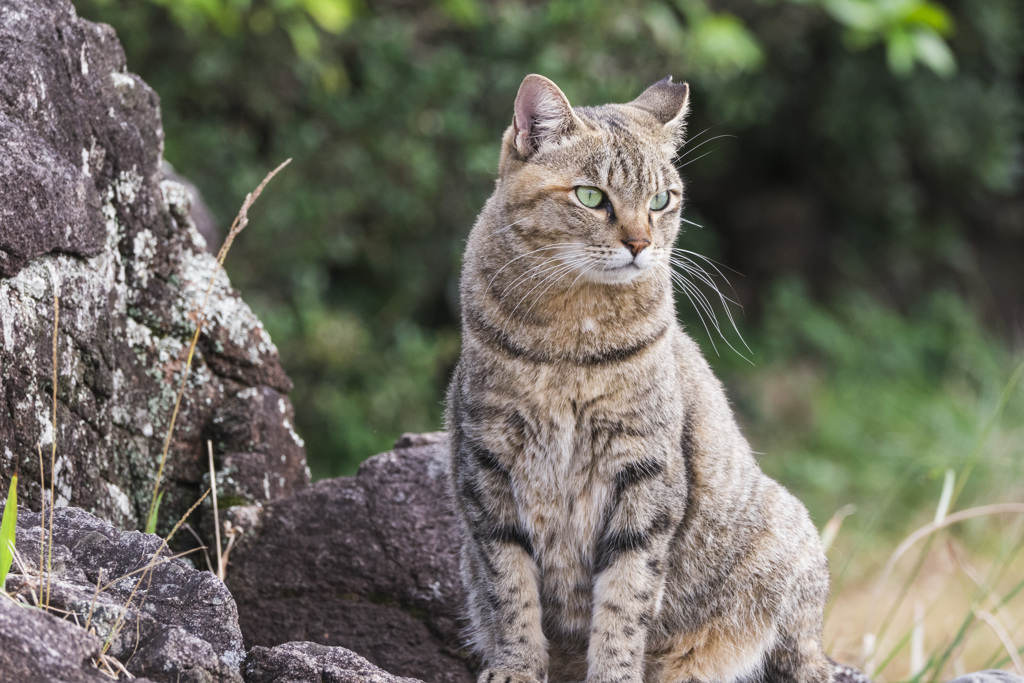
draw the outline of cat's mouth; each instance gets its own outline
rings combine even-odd
[[[619,265],[612,265],[588,271],[588,275],[592,281],[604,284],[624,284],[632,281],[649,269],[650,263],[634,260],[627,263]]]

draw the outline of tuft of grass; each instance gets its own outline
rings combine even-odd
[[[158,518],[160,506],[165,492],[161,489],[157,495],[156,499],[153,504],[152,504],[147,517],[147,521],[145,529],[145,533],[156,534],[156,526]]]
[[[1024,621],[1018,615],[1024,613],[1024,600],[1017,599],[1024,589],[1024,579],[1002,591],[1008,578],[1022,575],[1019,557],[1024,545],[1024,503],[1014,502],[995,503],[950,512],[981,459],[985,446],[1024,374],[1024,358],[1010,373],[991,414],[978,432],[972,453],[963,460],[959,475],[947,469],[933,520],[907,536],[889,555],[865,601],[872,607],[865,617],[861,666],[870,677],[891,678],[891,668],[903,657],[909,657],[908,681],[931,683],[975,669],[1011,664],[1024,676],[1020,653],[1024,648],[1014,645],[1014,638],[1024,637]],[[985,520],[1002,546],[995,553],[972,542],[980,533],[962,541],[949,532],[955,527],[965,525],[972,520]],[[931,551],[940,534],[946,536],[946,547],[951,561],[946,570],[960,580],[960,590],[947,586],[937,590],[932,586],[941,558]],[[900,563],[915,545],[922,546],[896,589],[887,586]],[[914,597],[914,620],[887,640],[902,613],[901,606]],[[941,639],[926,656],[925,627]],[[977,559],[988,557],[988,570],[983,574],[974,568],[968,554]],[[1015,515],[1018,524],[998,525],[995,518]],[[996,650],[984,658],[977,652],[987,644]],[[831,607],[847,598],[841,587]],[[831,619],[849,619],[849,614],[832,611]],[[851,556],[840,574],[840,585],[853,560]],[[962,543],[972,543],[970,551],[957,547]],[[995,636],[994,640],[979,635],[986,632]]]
[[[7,499],[5,503],[2,518],[0,522],[0,591],[4,590],[6,578],[12,564],[15,550],[17,507],[17,494],[18,470],[17,465],[11,479]]]

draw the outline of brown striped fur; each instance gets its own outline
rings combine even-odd
[[[761,472],[737,426],[721,386],[698,349],[676,321],[668,259],[679,230],[684,187],[672,162],[683,138],[688,88],[665,78],[629,104],[573,108],[553,82],[532,74],[521,85],[511,126],[504,135],[498,184],[470,234],[461,284],[464,348],[449,389],[447,417],[455,498],[465,532],[461,562],[473,642],[485,661],[481,683],[751,681],[829,681],[832,669],[821,647],[821,621],[829,582],[824,553],[803,505]],[[578,186],[595,186],[607,197],[606,205],[588,209],[573,191]],[[671,193],[667,207],[653,211],[651,199],[664,190]]]

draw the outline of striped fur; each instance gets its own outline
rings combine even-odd
[[[524,81],[504,140],[497,186],[470,234],[461,284],[464,347],[448,393],[447,413],[455,500],[465,531],[461,562],[473,642],[485,661],[481,683],[830,681],[832,669],[821,648],[821,620],[829,582],[824,553],[803,505],[759,469],[732,415],[721,385],[675,319],[668,256],[678,234],[684,187],[672,163],[684,131],[688,87],[663,80],[629,104],[573,109],[555,84],[535,74]],[[577,186],[595,186],[607,196],[607,205],[588,209],[573,192]],[[669,204],[657,212],[649,207],[653,196],[668,190]],[[650,242],[635,255],[629,240]]]

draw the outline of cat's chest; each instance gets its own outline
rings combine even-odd
[[[542,553],[557,541],[572,538],[583,542],[593,537],[600,522],[600,510],[605,509],[611,481],[606,472],[607,468],[590,446],[592,425],[578,415],[570,403],[536,410],[531,421],[536,427],[524,440],[521,453],[517,457],[513,475],[515,491],[523,523],[527,526]]]
[[[614,492],[616,476],[627,462],[668,442],[663,433],[665,425],[643,403],[651,399],[641,387],[633,391],[628,377],[605,377],[595,381],[593,375],[562,376],[537,374],[533,379],[533,401],[525,401],[517,409],[523,426],[520,451],[515,455],[512,468],[513,484],[522,522],[527,527],[544,564],[566,565],[584,562],[600,533]]]

